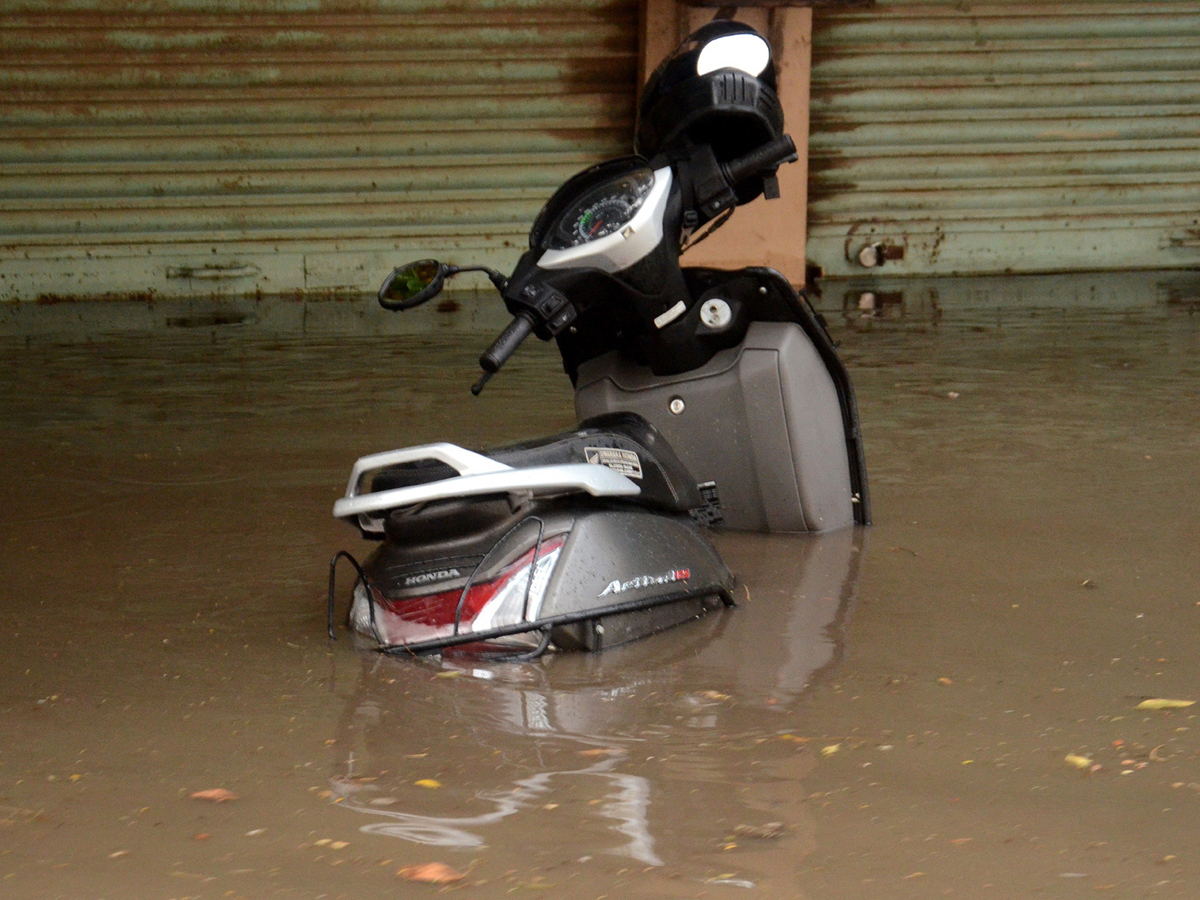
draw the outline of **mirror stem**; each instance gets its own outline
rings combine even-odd
[[[450,265],[444,267],[446,276],[451,276],[456,275],[462,272],[473,272],[475,271],[484,272],[492,283],[500,292],[504,291],[508,283],[508,278],[498,271],[486,266],[471,266],[461,267]]]

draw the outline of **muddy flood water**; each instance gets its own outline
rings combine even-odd
[[[855,382],[864,429],[875,525],[819,537],[721,534],[716,542],[751,594],[740,607],[596,656],[563,654],[525,663],[384,658],[324,631],[327,564],[337,549],[365,550],[358,534],[329,514],[358,455],[438,439],[478,448],[550,432],[572,423],[571,393],[551,347],[527,347],[477,400],[468,394],[477,355],[502,320],[473,308],[412,313],[404,326],[348,303],[203,308],[34,306],[0,315],[0,480],[0,896],[14,900],[322,897],[839,898],[1200,897],[1200,706],[1139,709],[1144,700],[1200,701],[1200,285],[1177,277],[1132,276],[1083,285],[1058,278],[907,287],[869,297],[839,286],[820,301]],[[462,877],[445,885],[414,882],[397,873],[436,861]]]

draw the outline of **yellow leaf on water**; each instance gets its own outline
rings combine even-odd
[[[1067,754],[1063,760],[1068,764],[1079,769],[1087,769],[1094,763],[1091,759],[1085,756],[1074,754]]]
[[[417,786],[432,789],[440,788],[442,786],[440,782],[435,779],[421,779],[413,783]]]
[[[1143,701],[1137,705],[1136,709],[1152,710],[1173,709],[1178,709],[1190,707],[1196,701],[1158,698],[1152,698]]]
[[[839,751],[840,747],[840,744],[832,744],[821,749],[821,755],[827,757],[831,756]]]

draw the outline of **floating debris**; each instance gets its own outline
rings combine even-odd
[[[1143,701],[1137,705],[1136,709],[1149,710],[1180,709],[1189,707],[1194,705],[1195,701],[1189,700],[1168,699],[1162,698],[1150,698]]]
[[[397,871],[396,875],[410,881],[437,884],[447,884],[462,880],[465,875],[440,862],[433,862],[417,865],[404,867]]]
[[[784,836],[789,830],[787,825],[782,822],[770,822],[757,826],[740,824],[735,827],[733,832],[734,836],[762,839],[774,839]]]
[[[213,788],[194,792],[189,795],[190,799],[216,803],[230,802],[239,799],[238,795],[224,788]]]

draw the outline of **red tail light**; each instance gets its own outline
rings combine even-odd
[[[534,549],[530,549],[489,581],[472,584],[464,593],[461,588],[421,596],[398,599],[385,599],[375,586],[372,591],[375,604],[375,624],[385,644],[400,645],[487,630],[534,620],[538,617],[548,581],[565,541],[565,536],[556,536],[541,543],[536,568],[533,564]],[[364,590],[357,593],[352,617],[355,628],[370,635],[371,628]]]

